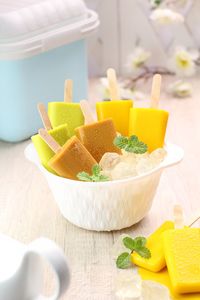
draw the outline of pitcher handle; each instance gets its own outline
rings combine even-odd
[[[28,253],[32,252],[32,253],[36,254],[42,258],[47,261],[52,268],[56,281],[56,287],[54,293],[51,297],[46,297],[41,295],[36,298],[35,300],[57,300],[64,294],[68,287],[70,280],[70,274],[67,262],[63,252],[62,251],[55,243],[48,239],[44,238],[40,238],[30,243],[27,250]]]

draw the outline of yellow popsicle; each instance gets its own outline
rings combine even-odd
[[[81,110],[79,103],[72,103],[72,81],[70,80],[66,80],[65,85],[65,91],[64,102],[49,102],[48,105],[48,114],[53,127],[56,127],[63,124],[68,124],[69,131],[70,137],[74,135],[74,129],[84,124],[84,117]]]
[[[130,109],[133,105],[133,101],[131,100],[120,100],[119,90],[118,88],[116,76],[115,71],[114,69],[108,69],[107,74],[109,84],[109,88],[111,101],[107,101],[97,102],[96,104],[96,108],[97,116],[99,121],[104,120],[110,118],[113,120],[116,130],[123,135],[127,136],[129,132],[129,117]]]
[[[131,256],[132,260],[132,262],[136,265],[144,268],[153,272],[158,272],[163,269],[166,265],[164,254],[164,251],[162,243],[162,235],[166,230],[173,229],[175,224],[171,221],[166,221],[152,234],[147,238],[147,247],[151,252],[151,258],[147,259],[144,258],[139,255],[135,252],[133,252]]]
[[[145,280],[150,280],[155,281],[159,283],[164,285],[169,288],[172,300],[200,300],[200,293],[186,294],[176,294],[173,289],[171,284],[167,268],[165,268],[159,272],[156,273],[142,268],[139,268],[138,272],[144,281]]]
[[[174,291],[179,294],[200,292],[200,228],[184,228],[182,229],[177,229],[166,231],[163,235],[163,244],[166,262],[170,278],[171,283]]]
[[[156,74],[153,79],[152,91],[151,98],[151,108],[130,108],[129,131],[129,136],[133,135],[137,135],[139,139],[149,146],[148,147],[149,153],[156,149],[164,146],[165,135],[167,126],[168,118],[169,115],[167,111],[159,109],[158,110],[158,106],[160,95],[161,75]]]

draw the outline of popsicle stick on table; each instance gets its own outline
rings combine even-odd
[[[75,134],[74,132],[75,128],[84,124],[84,117],[80,108],[80,107],[79,103],[73,103],[73,81],[69,79],[65,81],[64,90],[64,101],[62,102],[49,102],[48,105],[48,114],[53,127],[56,127],[63,124],[68,124],[69,131],[70,137],[74,135]]]
[[[129,135],[136,135],[142,141],[147,144],[149,152],[151,152],[156,149],[164,146],[165,135],[167,126],[168,118],[168,112],[160,109],[159,108],[160,93],[161,83],[161,76],[157,73],[153,78],[152,89],[151,93],[150,108],[131,108],[130,110],[129,133]]]
[[[96,160],[98,162],[100,161],[103,155],[107,152],[115,152],[121,154],[121,150],[116,147],[113,142],[117,134],[112,120],[110,119],[105,120],[97,122],[94,121],[88,101],[82,100],[80,103],[81,108],[85,118],[85,125],[77,128],[75,131],[77,136],[83,144]]]
[[[96,108],[98,120],[104,120],[110,117],[113,121],[116,129],[120,134],[127,136],[129,131],[129,119],[130,109],[133,105],[133,101],[131,100],[120,100],[120,95],[119,86],[117,82],[116,73],[114,69],[110,68],[107,70],[108,88],[109,92],[111,101],[107,101],[97,102],[96,104]]]
[[[80,172],[84,171],[90,174],[92,173],[92,167],[97,163],[92,156],[82,144],[76,136],[71,137],[65,144],[62,148],[48,133],[45,129],[40,129],[39,132],[40,137],[45,141],[55,154],[50,160],[48,164],[57,174],[63,177],[71,179],[78,180],[76,175]]]

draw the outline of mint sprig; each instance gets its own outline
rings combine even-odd
[[[102,174],[101,173],[101,167],[97,164],[92,167],[92,175],[90,175],[86,172],[80,172],[77,174],[77,178],[82,181],[93,182],[100,182],[109,181],[109,177]]]
[[[118,256],[117,260],[116,261],[116,266],[119,268],[124,269],[130,267],[131,263],[131,255],[134,251],[135,252],[142,257],[146,259],[148,259],[151,257],[151,253],[149,249],[146,247],[147,239],[144,237],[137,237],[134,239],[133,239],[130,237],[126,237],[124,238],[123,239],[123,243],[126,248],[130,250],[130,252],[124,252]]]
[[[117,136],[114,140],[114,142],[113,142],[115,146],[126,151],[127,152],[135,153],[136,154],[142,154],[146,152],[147,152],[148,148],[146,144],[139,140],[137,136],[135,135],[129,136],[131,137],[127,137],[120,135],[122,136]]]

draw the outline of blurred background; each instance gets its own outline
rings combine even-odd
[[[199,17],[200,7],[200,0],[97,0],[86,0],[87,6],[97,11],[99,15],[101,23],[99,30],[95,37],[90,38],[89,49],[90,76],[104,75],[108,66],[113,66],[120,74],[125,75],[130,74],[130,57],[132,54],[132,61],[137,54],[135,48],[142,48],[146,53],[140,53],[140,61],[143,57],[147,65],[163,67],[170,67],[182,76],[193,76],[195,67],[190,59],[195,60],[197,65],[198,50],[200,46],[200,21]],[[173,61],[177,52],[182,60],[182,65]],[[132,72],[134,67],[132,63]]]

